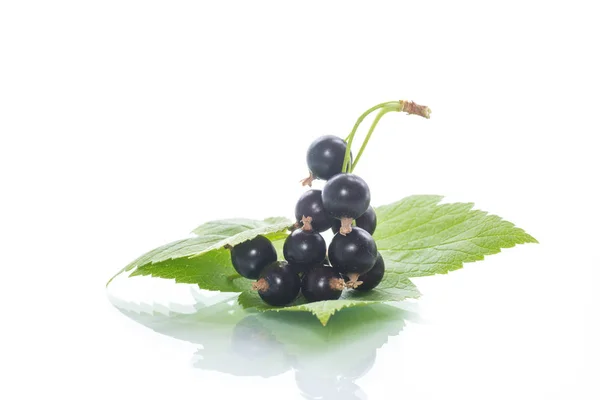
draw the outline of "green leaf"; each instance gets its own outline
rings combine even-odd
[[[278,260],[284,260],[283,251],[283,247],[285,242],[285,238],[281,238],[283,239],[273,240],[272,239],[272,243],[276,250],[278,256]]]
[[[442,196],[421,195],[408,197],[396,203],[376,208],[378,223],[374,238],[386,264],[386,269],[408,277],[417,277],[445,273],[461,268],[463,263],[483,260],[485,256],[500,252],[502,248],[509,248],[519,244],[538,242],[523,230],[497,216],[473,209],[473,203],[440,204]]]
[[[186,257],[190,254],[196,254],[204,251],[222,240],[223,236],[217,235],[194,237],[175,241],[159,247],[141,256],[130,263],[118,272],[107,282],[107,287],[112,280],[122,273],[130,271],[138,267],[145,265],[149,263],[172,259],[176,259],[179,257]]]
[[[247,219],[229,219],[210,221],[199,226],[192,232],[198,236],[217,235],[224,237],[230,237],[242,233],[251,231],[251,232],[275,225],[284,228],[289,226],[293,223],[284,217],[271,217],[262,221]]]
[[[409,280],[392,271],[386,271],[384,278],[378,287],[368,292],[362,292],[351,290],[345,290],[342,296],[339,300],[330,300],[310,303],[306,303],[303,298],[299,298],[296,302],[289,306],[285,307],[274,307],[264,303],[256,291],[245,291],[238,298],[238,303],[244,308],[254,308],[260,311],[293,312],[309,312],[317,317],[323,326],[327,325],[328,321],[336,312],[348,307],[353,307],[364,306],[375,303],[379,303],[400,301],[410,298],[417,298],[421,295],[415,285]]]
[[[288,229],[292,224],[291,220],[281,217],[271,217],[262,221],[246,219],[231,219],[211,221],[197,227],[193,232],[200,237],[207,236],[213,237],[220,235],[223,239],[206,250],[209,251],[215,248],[220,248],[226,246],[234,246],[238,244],[254,238],[258,235],[262,235],[268,238],[272,241],[283,239],[288,236]]]
[[[377,288],[367,293],[346,290],[340,300],[307,303],[300,298],[290,306],[280,308],[268,306],[250,287],[252,282],[238,275],[232,267],[229,252],[224,246],[233,246],[261,234],[271,239],[281,259],[282,247],[292,222],[284,218],[271,218],[261,221],[242,219],[232,219],[208,222],[194,229],[195,237],[174,242],[151,251],[132,262],[121,271],[133,271],[130,276],[146,275],[176,280],[176,282],[197,284],[203,289],[227,292],[242,292],[237,301],[243,308],[253,308],[260,311],[309,312],[315,315],[324,326],[337,311],[350,307],[364,306],[375,303],[395,302],[410,298],[417,298],[421,295],[409,278],[445,273],[461,268],[464,263],[481,260],[486,256],[521,243],[538,243],[534,238],[521,229],[495,215],[473,209],[473,203],[440,204],[442,196],[409,196],[396,203],[376,208],[378,224],[374,237],[386,264],[386,272],[383,280]]]
[[[155,249],[143,255],[129,264],[109,280],[108,284],[117,276],[123,272],[133,271],[129,276],[144,276],[148,275],[168,279],[174,279],[179,283],[186,283],[199,284],[202,289],[230,292],[238,292],[247,289],[250,283],[238,275],[231,264],[229,252],[224,246],[233,246],[253,238],[259,235],[263,235],[271,240],[277,248],[282,246],[281,242],[288,236],[287,228],[293,223],[285,218],[278,217],[259,221],[244,219],[232,219],[208,222],[196,228],[194,232],[201,235],[173,242]]]
[[[473,209],[473,204],[468,203],[440,204],[442,196],[412,196],[392,204],[376,208],[378,224],[374,237],[386,264],[386,274],[383,281],[376,289],[366,293],[347,291],[340,300],[311,303],[306,304],[301,300],[287,307],[281,308],[272,307],[264,303],[256,293],[243,292],[237,300],[245,308],[255,308],[260,311],[286,311],[295,312],[302,311],[311,312],[325,325],[334,313],[344,308],[359,306],[380,302],[387,302],[419,297],[419,292],[408,278],[444,273],[461,268],[465,262],[471,262],[483,259],[485,255],[497,253],[502,249],[525,243],[537,243],[535,239],[519,228],[497,216]]]
[[[137,268],[130,276],[149,276],[158,277],[166,279],[173,279],[178,283],[197,284],[200,288],[208,290],[215,290],[225,292],[239,292],[249,289],[252,282],[242,277],[236,272],[231,263],[229,250],[223,248],[219,248],[189,257],[183,257],[145,264]]]

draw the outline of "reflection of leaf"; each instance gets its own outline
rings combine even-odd
[[[123,272],[135,270],[130,276],[142,276],[149,275],[169,279],[174,279],[179,283],[199,283],[203,289],[236,292],[244,290],[249,286],[243,281],[232,267],[229,257],[229,253],[224,247],[238,244],[253,238],[261,234],[282,246],[278,243],[287,237],[287,228],[293,223],[285,218],[276,217],[260,221],[242,219],[211,221],[198,227],[193,231],[200,236],[177,241],[160,247],[145,254],[129,264],[115,275],[115,277]]]
[[[209,343],[203,343],[203,349],[196,351],[194,366],[198,368],[218,371],[240,376],[257,376],[268,377],[278,375],[291,368],[290,359],[283,345],[276,340],[272,333],[265,329],[255,316],[247,315],[235,325],[230,327],[229,331],[222,333],[220,338]]]
[[[221,372],[238,376],[252,376],[269,377],[278,375],[290,370],[294,371],[296,383],[302,394],[311,398],[321,398],[328,393],[334,398],[353,399],[360,388],[353,382],[372,368],[379,348],[385,344],[390,336],[398,335],[405,325],[404,321],[413,319],[414,314],[394,306],[378,304],[344,310],[324,328],[318,320],[308,313],[250,313],[240,307],[231,295],[223,294],[224,300],[189,313],[174,312],[172,308],[188,310],[190,306],[171,305],[167,310],[164,306],[151,308],[123,302],[111,297],[111,301],[126,316],[158,333],[200,345],[193,358],[193,366],[204,370]],[[195,291],[193,296],[209,303],[215,296],[206,297]],[[153,313],[157,308],[161,313]]]
[[[258,376],[267,377],[278,375],[288,370],[291,366],[286,354],[281,347],[277,348],[277,341],[273,338],[252,330],[252,323],[248,328],[247,318],[252,316],[242,310],[234,301],[225,300],[210,306],[201,308],[194,313],[163,312],[161,307],[161,314],[131,311],[140,308],[133,304],[129,304],[127,308],[122,304],[114,304],[122,313],[139,323],[159,333],[178,339],[201,345],[202,349],[197,350],[194,359],[194,366],[204,369],[218,371],[238,375]],[[240,346],[240,336],[245,337],[249,340],[246,346]]]
[[[263,302],[256,292],[250,291],[243,292],[238,299],[239,304],[246,308],[255,308],[261,311],[309,312],[315,315],[323,325],[326,325],[333,314],[342,309],[352,307],[364,306],[375,303],[395,301],[399,301],[409,298],[417,298],[420,294],[415,285],[406,278],[402,279],[397,274],[390,272],[385,275],[380,285],[375,289],[368,292],[350,291],[345,291],[339,300],[332,300],[309,303],[307,303],[301,298],[293,305],[286,307],[273,307]]]
[[[398,307],[382,304],[370,304],[363,307],[348,309],[338,315],[324,327],[308,313],[283,313],[278,315],[271,313],[261,313],[257,315],[262,324],[270,330],[293,354],[303,353],[322,353],[335,347],[342,349],[357,340],[367,348],[374,349],[381,347],[386,342],[388,337],[399,333],[405,324],[403,320],[413,318],[415,314]]]
[[[386,343],[389,336],[398,334],[403,328],[405,318],[410,317],[410,313],[397,307],[377,304],[346,310],[324,327],[308,313],[287,313],[279,315],[268,313],[247,313],[235,301],[225,300],[210,306],[201,308],[192,313],[165,312],[161,306],[161,313],[144,312],[135,312],[140,308],[133,304],[114,303],[121,312],[139,323],[159,333],[201,345],[194,362],[195,367],[238,375],[273,376],[292,368],[325,375],[354,377],[372,357],[374,351]],[[347,359],[348,352],[352,353],[351,359]],[[347,360],[340,364],[340,359]]]

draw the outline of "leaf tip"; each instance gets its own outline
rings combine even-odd
[[[329,314],[320,316],[315,313],[313,313],[318,319],[322,325],[322,326],[326,326],[328,322],[333,314]]]
[[[526,234],[526,239],[525,243],[539,244],[539,241],[535,238],[532,236],[528,234]]]
[[[119,271],[118,273],[111,277],[108,281],[105,286],[106,289],[112,281],[124,271]]]

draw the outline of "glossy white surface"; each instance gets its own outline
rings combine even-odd
[[[0,399],[48,398],[172,399],[205,398],[284,399],[309,398],[343,399],[598,399],[600,369],[598,207],[599,66],[595,42],[600,33],[591,2],[504,2],[496,7],[482,2],[374,2],[355,4],[348,2],[223,2],[214,4],[105,1],[101,3],[56,1],[52,2],[3,2],[0,6],[0,244],[2,327],[0,331]],[[450,274],[414,280],[425,296],[399,310],[382,307],[339,313],[325,330],[307,316],[248,315],[236,310],[221,311],[207,323],[193,307],[200,294],[187,287],[149,279],[118,280],[109,292],[123,311],[110,304],[104,284],[113,273],[146,250],[184,236],[202,221],[230,217],[290,216],[302,190],[297,181],[305,176],[304,149],[320,134],[346,135],[357,116],[371,104],[402,97],[431,106],[431,120],[390,114],[382,120],[356,172],[369,182],[376,206],[413,194],[443,194],[447,201],[474,202],[476,207],[507,218],[536,237],[541,244],[519,246]],[[168,318],[160,315],[170,308],[181,315]]]

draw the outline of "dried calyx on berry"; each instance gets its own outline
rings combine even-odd
[[[383,258],[379,252],[378,253],[375,264],[370,270],[363,274],[358,277],[357,281],[362,283],[354,289],[361,291],[368,291],[378,286],[381,282],[384,276],[385,272],[385,264]]]
[[[312,186],[312,182],[316,179],[327,180],[337,174],[341,173],[346,152],[346,142],[337,136],[329,135],[318,137],[313,141],[308,148],[306,159],[309,171],[309,177],[301,181],[303,185]]]
[[[323,232],[332,227],[333,222],[325,210],[322,200],[322,191],[320,190],[312,189],[307,191],[301,196],[296,205],[295,212],[296,221],[301,225],[303,216],[310,216],[312,229],[317,232]]]
[[[342,173],[335,176],[326,183],[323,189],[322,194],[323,206],[331,218],[339,219],[341,221],[340,234],[345,235],[352,231],[352,222],[363,215],[369,209],[371,197],[369,187],[363,179],[353,174]]]
[[[377,247],[375,242],[371,235],[361,228],[356,227],[346,235],[336,234],[329,245],[328,256],[332,266],[338,271],[350,279],[345,285],[350,288],[356,288],[362,283],[359,279],[359,276],[366,273],[374,266],[377,256]]]
[[[342,275],[333,268],[329,266],[321,265],[317,265],[312,268],[303,276],[301,289],[303,296],[310,302],[329,300],[335,300],[339,299],[345,286],[345,283]]]
[[[252,285],[252,289],[257,291],[262,300],[273,306],[284,306],[295,300],[299,293],[301,284],[298,274],[291,268],[287,262],[283,261],[279,261],[271,264],[263,270],[258,280]]]
[[[361,228],[368,232],[369,234],[373,235],[376,229],[377,225],[377,217],[375,211],[371,205],[365,213],[359,217],[355,219],[354,223],[352,227],[356,226]],[[332,230],[334,234],[339,233],[341,226],[341,221],[337,219],[332,219]]]

